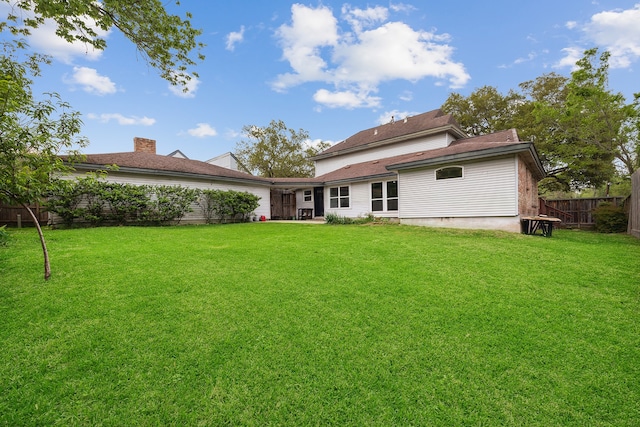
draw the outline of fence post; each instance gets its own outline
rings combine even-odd
[[[16,214],[17,223],[17,227],[20,228],[22,228],[22,221],[21,214],[17,213],[19,214]]]

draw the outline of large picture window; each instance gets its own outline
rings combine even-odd
[[[329,192],[329,196],[330,208],[348,208],[350,205],[350,192],[348,186],[341,186],[339,187],[331,187]]]
[[[452,167],[446,167],[438,169],[435,172],[436,176],[436,180],[450,179],[455,178],[459,178],[463,177],[463,168],[459,166]]]
[[[371,183],[371,208],[372,212],[389,211],[398,211],[398,183],[395,181],[377,182]]]

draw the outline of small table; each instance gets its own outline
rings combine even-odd
[[[298,211],[297,219],[300,220],[312,219],[313,217],[313,209],[309,208],[299,208]]]
[[[535,216],[533,217],[525,217],[521,218],[521,233],[531,235],[536,233],[537,229],[541,231],[542,236],[547,237],[552,237],[553,224],[561,222],[562,221],[558,218],[542,216]]]

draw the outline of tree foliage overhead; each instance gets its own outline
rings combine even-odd
[[[196,65],[196,60],[191,57],[192,52],[197,51],[197,60],[203,60],[204,56],[198,51],[204,46],[195,39],[203,32],[190,26],[191,13],[186,12],[186,19],[167,13],[165,4],[159,0],[100,0],[67,0],[63,1],[41,0],[0,0],[10,5],[11,12],[0,26],[1,31],[8,29],[15,36],[28,36],[32,30],[44,24],[47,19],[55,22],[57,35],[69,42],[80,41],[99,50],[105,49],[107,41],[99,36],[98,30],[106,31],[114,27],[123,33],[137,48],[143,57],[152,67],[157,69],[163,78],[174,84],[184,85],[196,72],[188,70]],[[180,6],[180,2],[176,0],[175,4]]]
[[[550,179],[544,181],[547,189],[595,188],[611,181],[617,176],[629,177],[638,167],[640,145],[638,139],[640,124],[640,95],[636,93],[634,103],[628,104],[622,94],[612,92],[608,86],[608,51],[598,55],[598,49],[586,50],[569,78],[553,73],[543,75],[534,80],[521,83],[518,91],[511,91],[505,96],[492,87],[484,87],[477,89],[467,97],[452,93],[442,107],[444,111],[452,113],[463,129],[471,135],[480,135],[513,127],[517,129],[521,139],[534,141]]]
[[[315,168],[311,158],[323,150],[329,147],[328,143],[323,142],[314,146],[309,144],[309,136],[306,130],[301,129],[297,131],[291,128],[287,128],[282,120],[272,120],[269,126],[263,127],[248,125],[243,127],[243,132],[248,139],[237,143],[235,155],[243,165],[252,172],[265,177],[313,177]]]

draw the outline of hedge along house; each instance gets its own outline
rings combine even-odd
[[[110,165],[117,165],[117,170],[109,170],[106,179],[110,182],[138,185],[163,185],[180,186],[188,188],[220,190],[230,190],[253,193],[260,198],[259,206],[254,213],[258,216],[270,216],[270,195],[271,181],[243,172],[196,160],[191,160],[182,155],[176,156],[175,152],[165,156],[156,154],[156,140],[135,137],[134,142],[134,151],[130,152],[99,154],[88,154],[82,162],[73,164],[75,171],[70,177],[80,177],[87,173],[106,169]],[[198,205],[194,204],[192,212],[188,213],[181,219],[181,223],[205,223],[205,217]],[[62,219],[52,216],[49,221],[56,225]]]
[[[305,185],[299,181],[297,208],[314,209],[313,216],[322,216],[328,213],[349,217],[371,215],[392,218],[403,224],[463,228],[498,229],[516,232],[520,231],[520,217],[538,214],[537,182],[546,175],[532,143],[519,141],[517,132],[513,129],[469,139],[450,115],[435,110],[362,131],[333,146],[315,157],[316,177]]]

